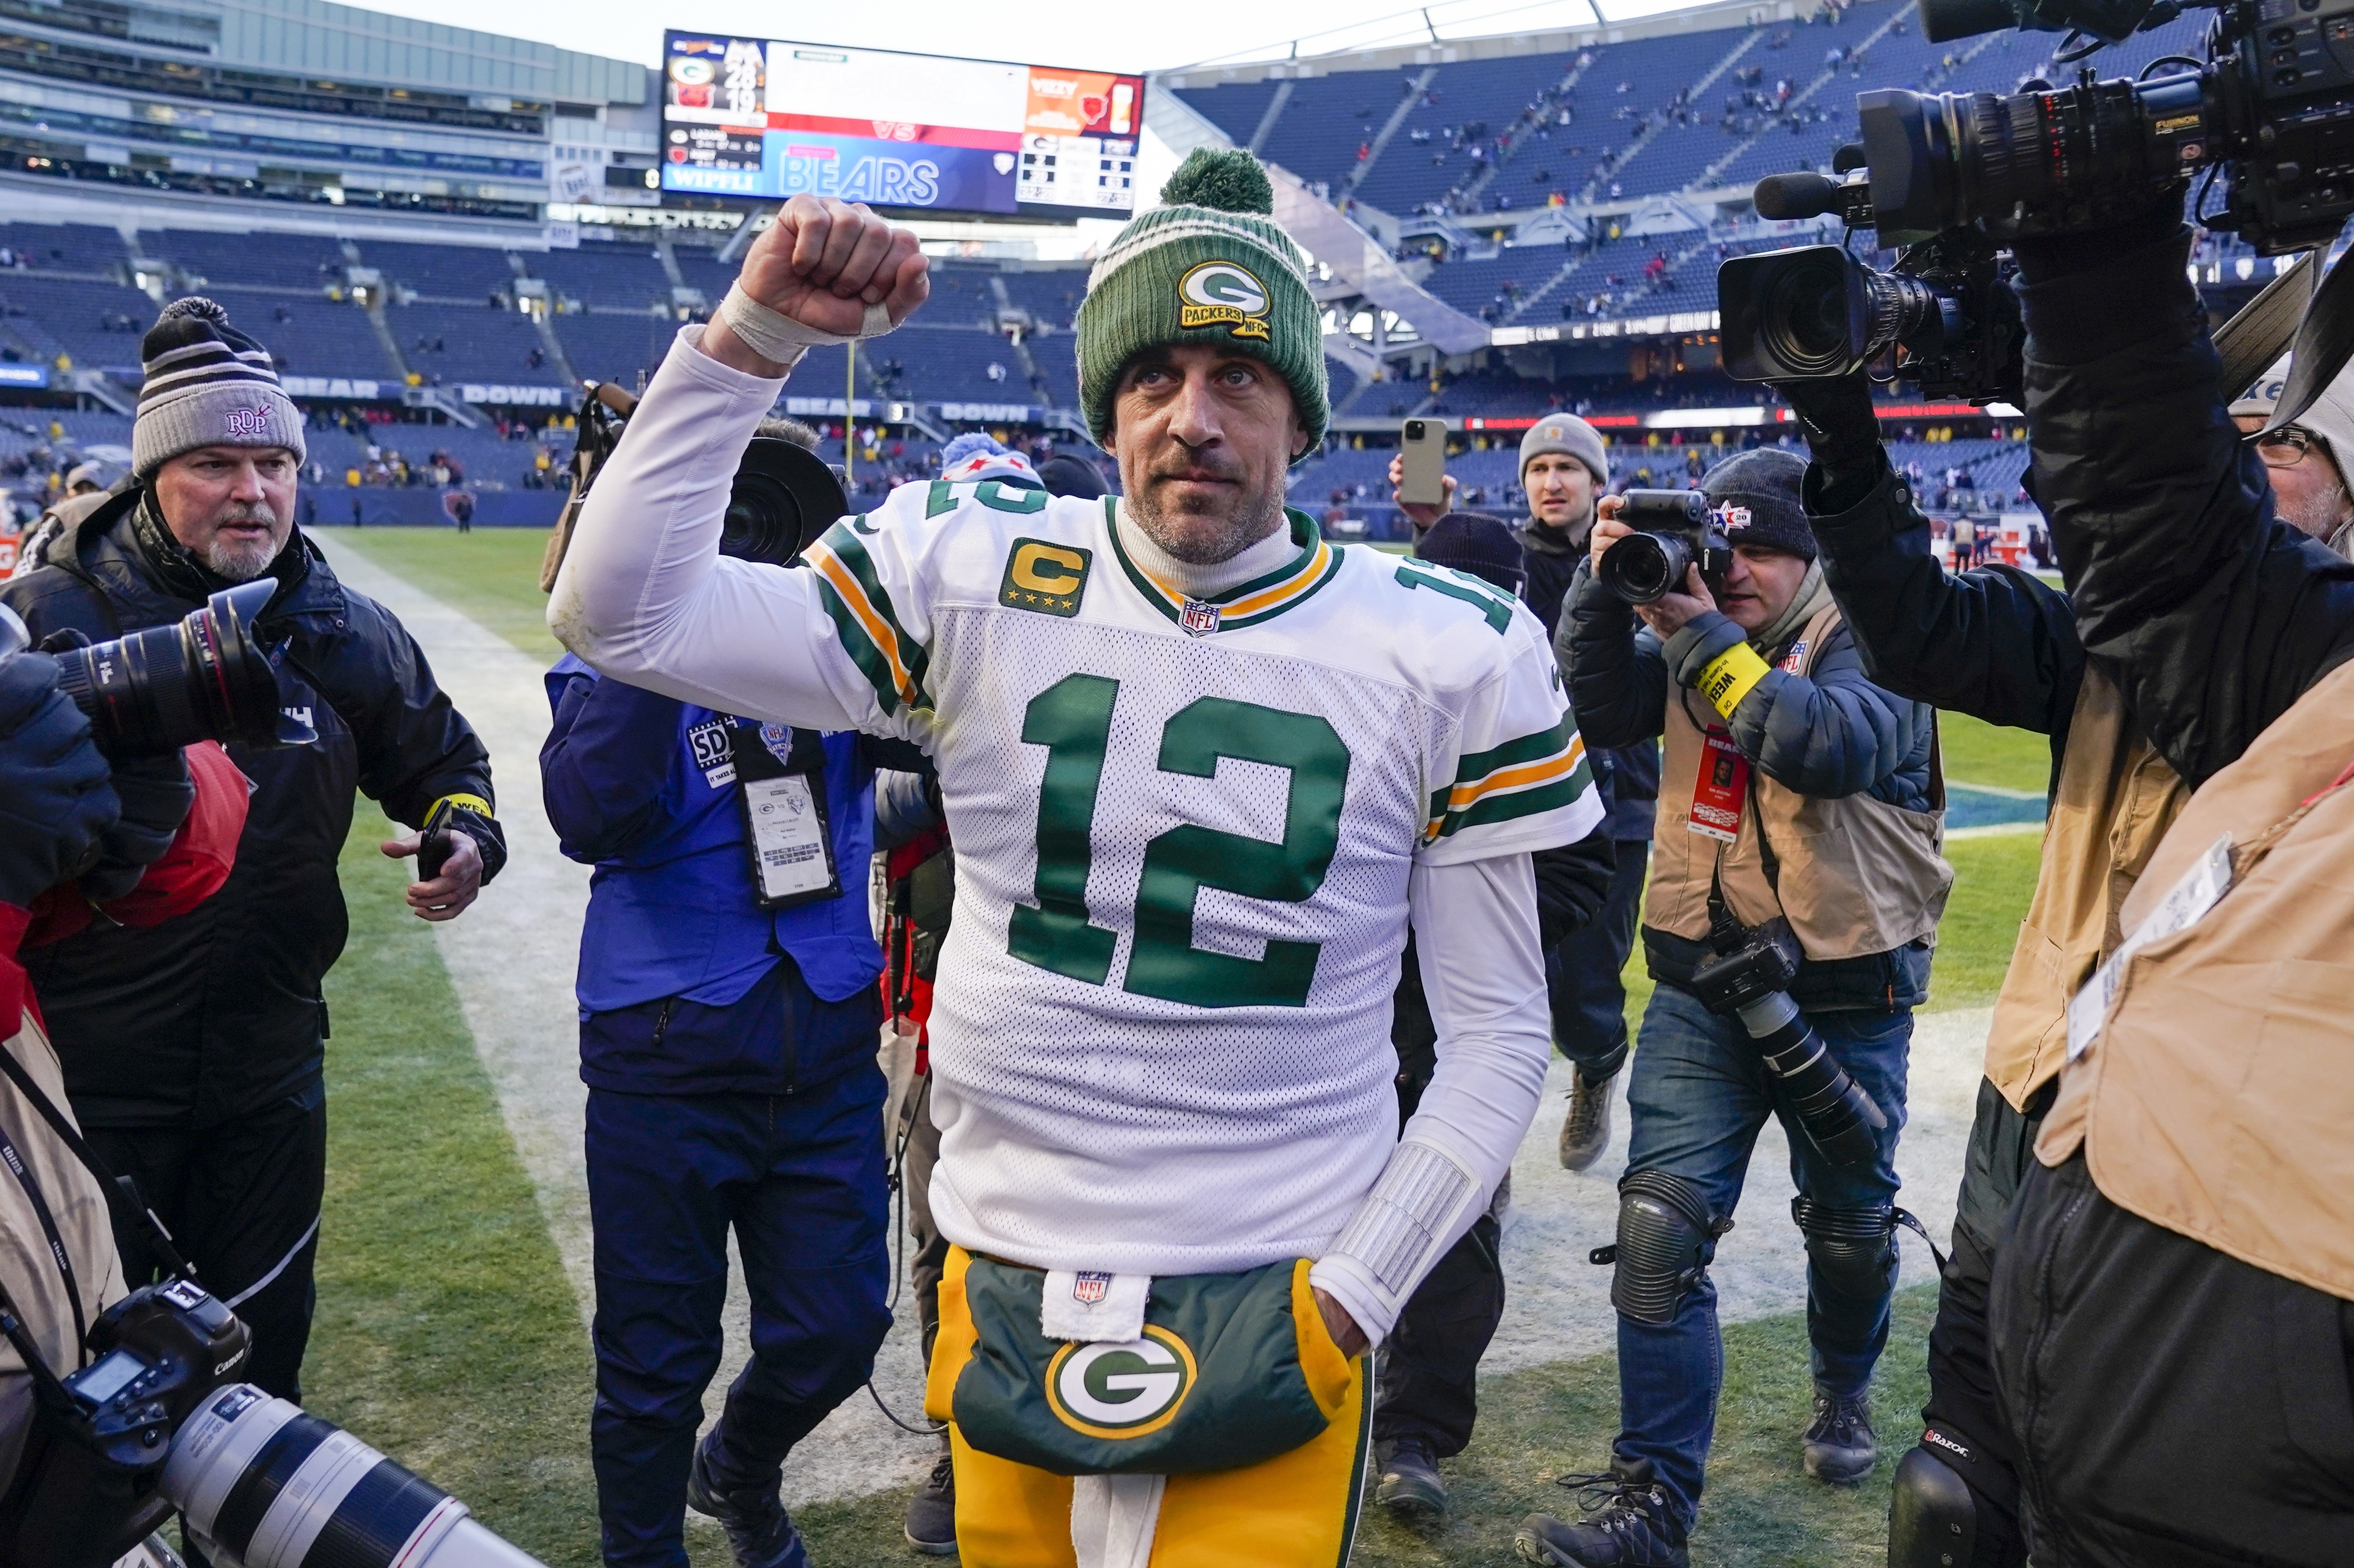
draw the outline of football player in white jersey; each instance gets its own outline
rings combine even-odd
[[[933,756],[958,855],[957,919],[942,952],[930,1030],[941,1150],[931,1202],[952,1243],[927,1406],[952,1425],[959,1549],[972,1568],[1340,1563],[1352,1541],[1369,1428],[1366,1360],[1420,1278],[1481,1213],[1535,1111],[1550,1044],[1529,853],[1585,836],[1601,817],[1551,651],[1532,613],[1479,579],[1320,537],[1310,518],[1283,506],[1286,469],[1320,441],[1328,415],[1319,312],[1263,173],[1246,154],[1196,153],[1097,261],[1076,327],[1082,401],[1097,437],[1118,457],[1125,499],[1066,500],[987,482],[915,484],[833,527],[793,571],[720,558],[716,546],[736,457],[805,346],[888,332],[928,291],[913,238],[843,203],[798,196],[758,242],[712,323],[684,329],[587,504],[549,610],[558,638],[603,673],[688,700],[778,722],[910,737]],[[1439,1040],[1437,1075],[1399,1138],[1388,1011],[1409,917]],[[782,791],[760,845],[782,865],[803,848]]]

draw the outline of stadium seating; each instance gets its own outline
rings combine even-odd
[[[329,283],[339,282],[348,262],[336,241],[323,237],[169,230],[141,234],[143,256],[173,262],[184,271],[192,289],[199,277],[207,287],[239,285],[321,293]]]
[[[494,291],[512,290],[515,275],[507,252],[498,249],[444,244],[372,240],[360,245],[364,264],[378,269],[389,282],[411,289],[420,295],[443,301],[471,302],[485,301]]]
[[[634,388],[641,371],[650,378],[673,341],[679,323],[671,316],[644,310],[634,313],[596,311],[556,316],[554,327],[575,373],[584,379],[606,381]]]
[[[529,318],[515,311],[479,305],[429,303],[422,302],[387,307],[387,321],[411,370],[431,383],[563,384],[561,367],[546,355],[539,334]]]
[[[565,296],[595,307],[643,311],[669,303],[673,284],[651,246],[614,243],[530,254],[525,259],[527,272],[542,279]]]

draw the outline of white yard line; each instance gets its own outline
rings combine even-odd
[[[361,556],[333,533],[320,539],[347,583],[391,608],[426,649],[439,680],[490,746],[511,856],[506,870],[462,919],[436,927],[442,956],[586,1319],[593,1300],[573,980],[588,872],[560,856],[540,803],[535,755],[548,727],[541,666],[502,639]],[[1566,1065],[1556,1060],[1543,1108],[1514,1163],[1514,1209],[1506,1236],[1507,1314],[1484,1364],[1498,1372],[1608,1351],[1617,1342],[1607,1270],[1586,1264],[1587,1251],[1613,1240],[1628,1128],[1621,1079],[1610,1149],[1592,1171],[1576,1176],[1559,1169],[1554,1147],[1568,1086]],[[1909,1118],[1899,1156],[1903,1203],[1943,1242],[1951,1220],[1990,1011],[1921,1015],[1913,1038]],[[1769,1122],[1752,1160],[1737,1228],[1721,1240],[1712,1271],[1726,1321],[1797,1310],[1804,1305],[1805,1255],[1787,1207],[1793,1192],[1783,1135]],[[932,1461],[934,1445],[890,1426],[863,1393],[853,1396],[798,1451],[787,1469],[789,1503],[903,1489]],[[903,1294],[899,1319],[877,1360],[875,1384],[901,1417],[919,1422],[922,1381],[912,1297]],[[739,1277],[732,1278],[726,1316],[728,1352],[705,1404],[713,1414],[748,1351],[748,1308]],[[1935,1277],[1925,1249],[1907,1235],[1903,1271],[1907,1285]],[[2040,823],[1965,832],[2040,831]]]

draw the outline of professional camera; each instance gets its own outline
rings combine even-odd
[[[1732,546],[1712,518],[1706,495],[1697,491],[1636,490],[1626,491],[1617,520],[1635,531],[1613,543],[1602,556],[1596,572],[1605,585],[1627,602],[1637,605],[1649,604],[1685,584],[1687,568],[1697,564],[1704,578],[1721,578],[1730,565]]]
[[[1728,260],[1719,269],[1723,366],[1736,380],[1779,381],[1841,376],[1894,349],[1896,371],[1914,382],[1924,397],[1984,402],[2018,399],[2023,370],[2023,327],[2012,278],[2015,269],[1984,231],[1957,228],[1905,249],[1893,272],[1878,272],[1836,245],[1807,246]],[[1800,217],[1853,207],[1854,182],[1839,185],[1817,175],[1790,175],[1760,180],[1755,199],[1763,215]]]
[[[1758,927],[1744,927],[1728,916],[1715,920],[1714,954],[1693,970],[1688,987],[1712,1013],[1736,1015],[1758,1047],[1767,1068],[1782,1082],[1805,1134],[1834,1166],[1855,1169],[1871,1163],[1877,1155],[1876,1134],[1888,1127],[1886,1116],[1845,1070],[1789,996],[1787,990],[1797,975],[1802,954],[1787,921],[1777,917]]]
[[[841,483],[823,460],[794,442],[772,437],[755,437],[748,445],[735,476],[719,546],[721,555],[780,566],[791,565],[804,549],[849,510]]]
[[[10,1307],[0,1322],[34,1379],[36,1417],[7,1494],[0,1502],[0,1560],[23,1568],[64,1568],[111,1563],[162,1523],[173,1507],[159,1489],[174,1434],[196,1406],[249,1353],[249,1330],[228,1308],[189,1280],[143,1287],[110,1308],[90,1328],[86,1343],[98,1356],[92,1363],[59,1380]]]
[[[146,629],[110,641],[53,648],[60,668],[59,687],[90,719],[94,742],[111,758],[166,755],[207,738],[264,747],[304,744],[316,738],[309,726],[286,713],[277,672],[252,637],[252,624],[278,588],[276,579],[265,577],[213,594],[205,605],[174,625]],[[23,651],[29,639],[26,629],[15,613],[0,606],[0,658]]]
[[[2073,87],[2033,82],[2017,95],[1879,92],[1859,95],[1859,116],[1884,240],[1983,220],[2020,234],[2088,228],[2141,206],[2180,176],[2209,167],[2226,176],[2223,207],[2199,217],[2207,228],[2234,231],[2263,254],[2279,254],[2331,241],[2354,208],[2354,0],[2221,0],[2205,41],[2206,61],[2176,56],[2154,61],[2138,80],[2096,80],[2088,69]],[[2173,18],[2188,7],[2179,0],[1923,0],[1925,36],[1937,42],[2009,26],[2072,31],[2055,58],[2063,64]]]

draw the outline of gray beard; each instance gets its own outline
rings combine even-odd
[[[2278,509],[2276,493],[2276,516],[2309,536],[2327,544],[2344,523],[2348,493],[2342,485],[2306,498],[2304,503],[2293,510]]]
[[[201,556],[205,565],[214,575],[231,582],[243,583],[263,576],[281,546],[264,540],[250,546],[216,538]]]
[[[1219,531],[1205,543],[1182,536],[1169,517],[1140,494],[1127,498],[1128,512],[1140,528],[1169,556],[1193,566],[1206,567],[1221,564],[1269,535],[1283,524],[1284,495],[1279,492],[1261,499],[1256,506],[1223,520]]]

